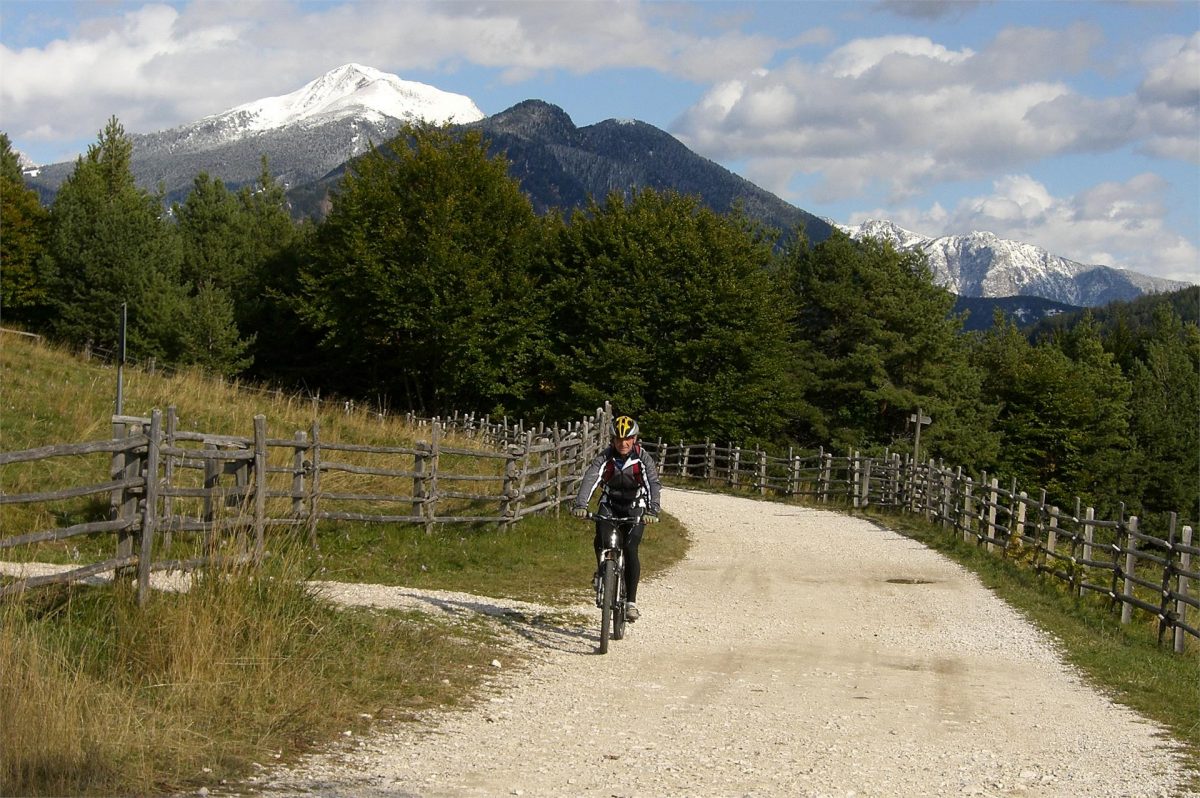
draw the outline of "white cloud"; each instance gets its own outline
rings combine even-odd
[[[0,48],[0,98],[6,130],[19,139],[47,125],[47,105],[63,109],[49,125],[66,139],[93,134],[108,116],[117,114],[130,132],[163,129],[249,101],[290,92],[327,69],[353,61],[392,71],[447,69],[469,64],[500,70],[503,80],[518,81],[560,69],[578,74],[610,68],[647,68],[685,79],[709,83],[762,66],[785,41],[732,28],[716,29],[677,25],[678,8],[649,4],[614,2],[566,3],[526,2],[466,4],[421,0],[310,5],[304,2],[199,0],[177,7],[153,4],[122,11],[85,3],[77,7],[95,15],[64,36],[38,48]],[[819,29],[791,40],[825,40],[829,32]]]
[[[765,73],[723,82],[677,120],[673,130],[686,144],[712,157],[751,162],[746,172],[771,175],[767,188],[780,189],[802,174],[821,177],[805,201],[829,202],[859,194],[868,184],[887,191],[891,201],[899,202],[944,181],[983,179],[999,171],[1014,171],[1063,154],[1111,152],[1130,146],[1156,157],[1195,161],[1200,155],[1196,102],[1181,102],[1200,89],[1200,70],[1193,67],[1200,51],[1200,35],[1162,45],[1139,94],[1091,96],[1074,87],[1069,79],[1092,66],[1102,35],[1094,24],[1078,23],[1061,30],[1016,28],[1002,29],[982,51],[948,48],[926,37],[896,36],[852,40],[816,64],[794,59]],[[771,168],[758,168],[752,160],[763,159]]]
[[[1007,175],[995,181],[990,194],[965,198],[949,211],[936,203],[925,209],[913,206],[889,210],[879,209],[853,214],[849,223],[856,224],[871,218],[888,218],[903,227],[928,236],[959,235],[977,231],[993,232],[1000,237],[1035,244],[1056,255],[1081,262],[1114,266],[1170,279],[1200,282],[1200,251],[1195,244],[1167,227],[1166,182],[1161,176],[1147,172],[1124,181],[1106,181],[1090,187],[1072,196],[1056,197],[1043,184],[1027,175]]]

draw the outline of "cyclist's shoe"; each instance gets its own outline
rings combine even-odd
[[[640,616],[640,614],[636,604],[632,602],[627,602],[625,612],[626,620],[630,622],[636,621]]]

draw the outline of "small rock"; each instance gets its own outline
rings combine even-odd
[[[498,668],[502,667],[501,662],[497,659],[493,659],[490,663],[492,667],[497,668]]]

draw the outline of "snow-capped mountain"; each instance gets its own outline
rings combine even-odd
[[[411,81],[360,64],[349,64],[333,69],[292,93],[257,100],[176,128],[149,134],[131,136],[134,146],[131,168],[139,184],[150,190],[165,186],[168,200],[182,199],[190,190],[193,180],[201,171],[224,181],[232,189],[255,181],[261,173],[261,158],[266,156],[271,173],[288,187],[312,181],[367,150],[371,143],[380,144],[394,137],[404,124],[418,122],[465,124],[483,119],[484,115],[470,98]],[[47,165],[32,183],[48,196],[72,172],[73,163]]]
[[[250,102],[175,130],[217,132],[236,137],[301,125],[316,126],[347,118],[384,125],[389,119],[408,122],[424,121],[436,124],[464,124],[482,119],[484,115],[471,99],[463,95],[448,93],[424,84],[408,81],[373,68],[352,63],[332,70],[290,94]]]
[[[1104,265],[1088,265],[1054,255],[1037,246],[1000,238],[991,232],[974,232],[968,235],[933,238],[910,231],[886,220],[869,220],[857,226],[837,225],[855,240],[870,237],[890,242],[899,251],[921,250],[926,254],[936,282],[959,296],[985,297],[1036,296],[1073,306],[1100,306],[1116,300],[1128,300],[1144,294],[1171,291],[1186,287],[1187,283],[1158,278]]]

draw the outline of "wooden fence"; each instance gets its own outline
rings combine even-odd
[[[1137,516],[1126,516],[1122,508],[1114,520],[1097,519],[1093,507],[1082,507],[1079,499],[1067,510],[1046,503],[1046,491],[1019,491],[1015,481],[1003,486],[984,472],[977,483],[960,468],[949,469],[933,461],[918,463],[894,453],[878,459],[854,454],[840,457],[820,450],[814,454],[781,456],[707,442],[698,444],[668,444],[661,441],[644,443],[665,475],[787,497],[799,497],[819,503],[838,502],[861,508],[871,506],[923,515],[929,521],[997,553],[1027,564],[1038,572],[1062,581],[1078,597],[1091,593],[1103,595],[1120,614],[1122,623],[1129,623],[1137,611],[1157,620],[1160,641],[1171,631],[1174,651],[1183,652],[1186,634],[1200,639],[1200,623],[1187,617],[1200,611],[1200,596],[1192,595],[1190,583],[1200,577],[1192,557],[1200,554],[1190,525],[1179,527],[1176,513],[1169,513],[1161,530],[1144,529]]]
[[[253,436],[243,437],[178,431],[173,408],[144,417],[113,417],[113,439],[0,453],[0,467],[43,463],[59,458],[103,455],[107,458],[108,480],[50,491],[0,493],[0,506],[36,503],[54,505],[86,498],[103,503],[103,518],[2,538],[0,549],[97,533],[116,533],[115,556],[59,574],[27,578],[0,587],[0,597],[41,585],[77,581],[108,570],[136,576],[140,601],[146,598],[152,571],[195,569],[216,561],[254,561],[263,556],[267,529],[298,526],[315,546],[318,523],[324,520],[423,524],[512,523],[531,514],[553,510],[573,498],[584,466],[607,441],[605,430],[610,407],[572,425],[525,429],[524,424],[458,415],[445,419],[407,419],[411,427],[429,436],[411,446],[370,446],[323,439],[318,422],[288,438],[268,438],[264,416],[255,416]],[[1179,528],[1173,513],[1160,530],[1145,529],[1136,516],[1099,519],[1078,501],[1066,511],[1047,503],[1045,491],[1027,492],[983,474],[979,480],[931,461],[921,464],[895,454],[881,458],[825,453],[776,455],[712,443],[669,444],[643,441],[665,475],[789,497],[919,513],[968,540],[1018,560],[1067,584],[1073,593],[1106,596],[1127,624],[1138,611],[1158,620],[1160,640],[1172,630],[1176,652],[1184,650],[1184,635],[1200,636],[1188,609],[1200,611],[1200,600],[1191,595],[1190,582],[1200,578],[1191,561],[1198,554],[1191,525]],[[200,543],[194,557],[163,558],[177,533],[186,533]],[[453,445],[470,438],[477,446]]]
[[[116,533],[115,556],[54,575],[31,577],[0,586],[0,597],[43,585],[74,582],[108,570],[136,577],[140,602],[146,600],[152,571],[191,571],[216,561],[251,562],[263,557],[267,529],[297,527],[316,545],[318,522],[327,520],[422,524],[429,531],[437,524],[511,523],[532,514],[553,510],[574,497],[584,464],[606,443],[607,407],[573,425],[534,428],[466,416],[449,419],[408,419],[414,429],[429,436],[411,446],[379,446],[344,443],[322,438],[318,422],[288,438],[269,438],[264,415],[255,416],[252,437],[178,431],[174,407],[165,415],[156,409],[149,418],[114,416],[112,439],[0,453],[0,468],[22,463],[36,469],[55,459],[101,454],[107,458],[108,480],[50,491],[0,493],[0,506],[39,503],[57,508],[64,502],[91,499],[93,515],[101,512],[107,517],[0,539],[0,550],[94,533]],[[161,555],[181,532],[198,544],[193,557],[168,559]]]

